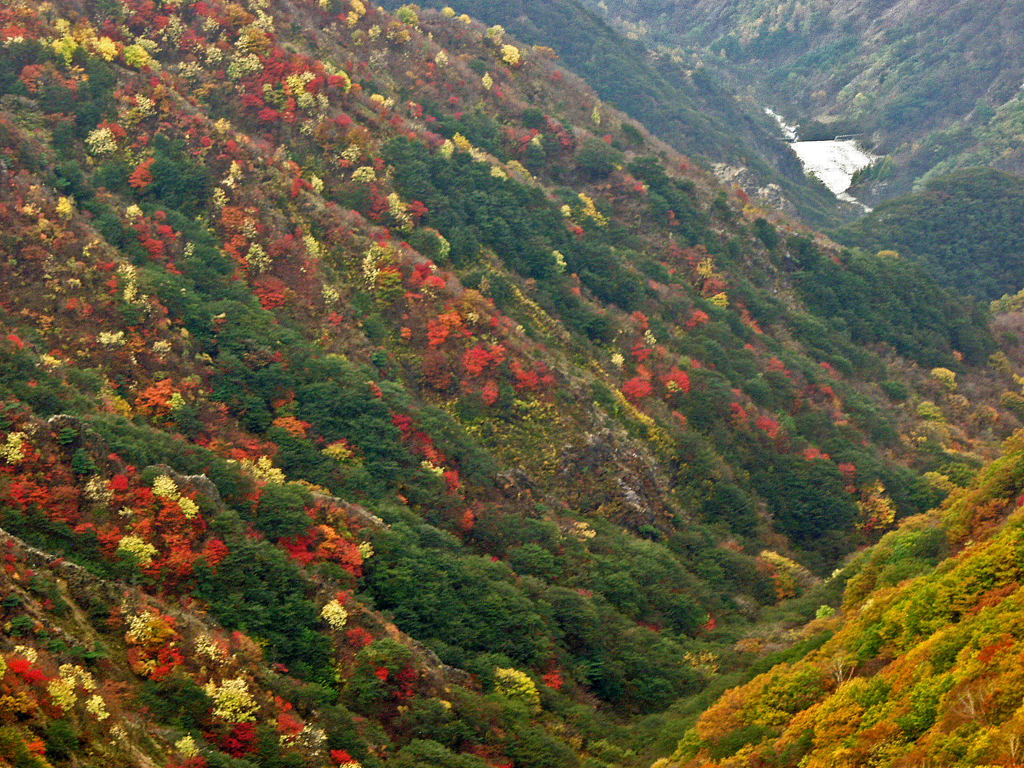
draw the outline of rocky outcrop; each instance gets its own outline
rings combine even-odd
[[[607,428],[584,434],[581,441],[564,445],[559,452],[560,469],[559,474],[566,487],[580,489],[580,493],[570,504],[584,512],[606,517],[616,523],[635,530],[644,526],[665,527],[674,515],[666,502],[666,484],[660,479],[656,462],[648,453],[628,444]]]

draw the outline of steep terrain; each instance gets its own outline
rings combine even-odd
[[[601,10],[624,31],[652,48],[688,61],[699,60],[743,88],[752,83],[752,95],[800,125],[802,138],[809,139],[856,133],[891,161],[862,178],[861,197],[873,202],[909,191],[913,185],[933,174],[983,164],[1019,174],[1023,169],[1019,139],[1020,85],[1024,78],[1024,6],[1017,0],[942,2],[923,0],[812,2],[745,2],[725,4],[714,0],[674,4],[661,0],[587,0],[590,7]]]
[[[817,648],[792,664],[783,664],[726,693],[704,713],[670,760],[659,762],[661,766],[687,765],[732,766],[766,764],[785,766],[942,764],[947,765],[1006,765],[1020,762],[1021,611],[1020,564],[1021,555],[1022,447],[1019,434],[1006,444],[1004,456],[985,470],[971,488],[955,491],[940,509],[907,522],[846,568],[841,577],[846,583],[841,616],[825,612],[804,630]]]
[[[551,48],[568,68],[580,75],[598,95],[638,121],[660,139],[718,172],[720,178],[742,183],[750,195],[778,209],[797,214],[812,226],[824,227],[855,217],[857,208],[839,203],[825,187],[805,177],[798,160],[779,136],[776,125],[757,110],[741,103],[708,68],[694,67],[674,57],[660,57],[615,31],[577,0],[526,0],[510,1],[460,0],[449,4],[436,0],[423,4],[439,9],[447,5],[489,24],[501,25],[522,41]]]
[[[641,764],[671,751],[700,706],[756,669],[740,641],[769,619],[779,631],[760,645],[766,667],[793,642],[787,631],[840,594],[830,573],[852,552],[967,485],[1024,419],[1012,312],[992,323],[986,308],[943,288],[911,261],[838,246],[714,179],[614,109],[554,61],[553,55],[453,12],[401,7],[393,16],[361,0],[66,3],[0,8],[0,524],[4,548],[0,755],[15,765],[442,765],[463,768]]]
[[[958,288],[981,298],[995,300],[1024,288],[1024,180],[1017,176],[986,168],[974,168],[934,178],[921,190],[886,202],[861,219],[840,229],[835,236],[842,243],[875,252],[888,248],[924,266],[939,283],[950,288]]]

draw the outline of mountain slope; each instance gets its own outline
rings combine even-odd
[[[1021,218],[1024,213],[1024,182],[1018,177],[990,169],[976,168],[934,178],[919,192],[888,201],[861,219],[839,230],[835,236],[840,242],[875,252],[890,249],[925,266],[940,283],[950,288],[957,287],[989,300],[1015,293],[1024,286],[1021,256],[1024,246]]]
[[[550,57],[467,18],[404,7],[392,16],[366,3],[206,3],[4,8],[0,241],[0,526],[42,553],[37,595],[14,541],[4,591],[4,747],[13,761],[79,764],[97,754],[116,764],[269,765],[550,766],[639,763],[644,722],[669,735],[685,722],[671,709],[746,668],[732,644],[773,609],[805,621],[808,607],[776,608],[780,600],[810,591],[852,551],[962,486],[1020,423],[1011,370],[978,305],[940,288],[915,266],[841,248],[717,182],[645,133],[556,66]],[[91,601],[71,591],[85,618],[56,600],[67,561],[91,573]],[[66,663],[93,675],[112,720],[86,717],[92,689]],[[198,660],[207,644],[218,644],[226,668]]]
[[[703,715],[675,755],[660,765],[738,765],[766,759],[778,765],[856,764],[864,759],[883,766],[933,760],[948,765],[999,764],[1018,760],[1021,675],[1018,632],[1021,603],[1018,568],[1021,540],[1020,498],[1021,434],[1006,443],[1004,456],[983,472],[970,488],[956,492],[938,512],[910,521],[848,566],[841,577],[846,581],[842,618],[820,618],[805,630],[824,639],[821,647],[794,663],[777,666],[741,688],[730,690]],[[954,556],[941,560],[952,549]]]
[[[727,6],[711,2],[672,4],[651,0],[635,3],[607,0],[589,6],[605,8],[609,17],[632,31],[652,48],[683,49],[742,85],[751,84],[761,99],[794,122],[801,122],[803,138],[831,137],[839,133],[863,133],[878,153],[890,156],[892,163],[860,191],[865,198],[876,201],[905,192],[933,172],[983,164],[1018,174],[1022,169],[1018,150],[1007,144],[1008,130],[1019,110],[1019,86],[1024,76],[1024,61],[1021,57],[1021,4],[1015,0],[943,3],[919,0],[880,3],[858,0],[834,3],[746,2]],[[812,121],[827,124],[816,133]]]
[[[797,158],[779,137],[772,122],[741,104],[708,69],[687,67],[673,58],[653,56],[639,44],[622,37],[576,0],[513,2],[482,2],[463,0],[453,3],[434,2],[424,4],[438,9],[449,5],[457,11],[503,27],[522,41],[554,49],[566,66],[581,76],[598,95],[640,122],[656,136],[679,151],[710,164],[723,165],[738,170],[751,195],[762,198],[774,206],[798,213],[809,225],[822,227],[853,216],[853,209],[845,210],[823,186],[807,181]]]

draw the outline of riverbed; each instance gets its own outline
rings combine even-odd
[[[858,171],[872,164],[880,157],[862,150],[855,139],[820,141],[794,141],[797,137],[796,127],[786,124],[781,116],[769,109],[764,111],[776,120],[783,134],[790,142],[794,152],[802,164],[805,174],[816,176],[839,199],[868,208],[847,193],[853,176]]]
[[[805,174],[817,176],[837,198],[845,201],[860,204],[856,199],[847,193],[853,176],[858,171],[872,164],[878,157],[862,150],[853,139],[843,140],[791,142],[791,146],[803,165]]]

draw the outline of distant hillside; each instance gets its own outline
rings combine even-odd
[[[881,3],[861,0],[724,4],[707,0],[692,3],[610,0],[587,0],[590,7],[603,10],[612,21],[650,47],[700,59],[740,87],[750,83],[765,103],[801,125],[806,138],[815,135],[815,122],[826,124],[820,134],[863,133],[878,151],[894,159],[887,172],[861,190],[867,199],[879,200],[904,192],[938,166],[946,170],[982,164],[1017,173],[1024,171],[1021,151],[1009,138],[1016,133],[1012,116],[1020,114],[1020,85],[1024,78],[1024,7],[1019,0],[958,1],[908,0]]]
[[[883,250],[892,250],[924,266],[932,276],[944,286],[957,289],[991,301],[1024,288],[1024,181],[1019,177],[989,169],[975,168],[932,179],[920,193],[910,194],[885,203],[858,221],[839,230],[835,238],[846,245],[862,247],[873,253]]]
[[[491,24],[500,24],[522,41],[555,49],[564,65],[580,75],[598,95],[635,119],[657,136],[679,151],[711,163],[722,163],[744,169],[749,194],[756,195],[760,188],[775,205],[790,205],[809,225],[822,227],[855,214],[852,209],[841,209],[827,189],[806,180],[798,160],[764,115],[739,101],[712,71],[666,56],[654,56],[639,43],[624,38],[576,0],[459,0],[450,3],[432,0],[423,5],[439,8],[448,6]]]

